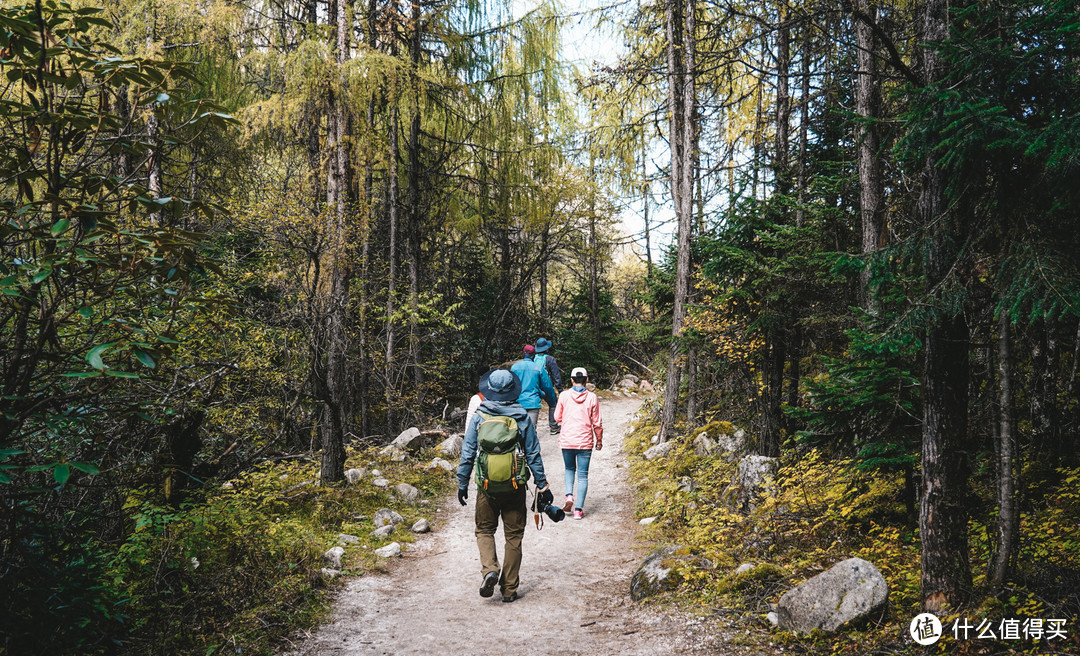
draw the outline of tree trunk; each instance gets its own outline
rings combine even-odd
[[[672,182],[671,190],[678,220],[677,241],[677,257],[673,311],[672,338],[660,435],[661,441],[667,440],[676,415],[681,372],[680,357],[680,339],[686,312],[685,305],[689,289],[691,232],[693,217],[693,180],[694,123],[696,114],[695,67],[695,0],[667,0],[665,7],[669,88],[670,133]]]
[[[346,366],[348,286],[346,243],[346,214],[349,197],[348,154],[346,148],[348,136],[348,121],[345,109],[344,67],[349,55],[348,26],[345,0],[337,0],[331,7],[334,11],[337,62],[339,69],[339,89],[330,92],[329,124],[333,155],[329,163],[326,188],[328,212],[326,230],[329,288],[325,309],[325,345],[326,361],[324,367],[324,418],[319,425],[321,456],[320,478],[325,484],[344,480],[344,436],[349,415],[348,375]]]
[[[541,235],[541,252],[544,260],[540,266],[539,278],[540,292],[540,317],[545,331],[548,330],[548,304],[547,300],[548,292],[548,253],[550,237],[550,228],[545,226]]]
[[[1009,317],[1003,310],[999,319],[998,356],[1000,416],[996,454],[998,461],[998,478],[997,482],[998,514],[995,551],[988,568],[988,582],[991,587],[998,588],[1004,583],[1009,573],[1009,567],[1015,550],[1018,518],[1015,495],[1016,489],[1016,449],[1015,418],[1012,379],[1013,363]]]
[[[805,220],[805,195],[807,184],[807,168],[810,96],[811,92],[811,47],[810,30],[808,26],[803,28],[803,43],[801,59],[801,82],[799,111],[800,115],[797,172],[797,205],[795,217],[795,223],[797,227],[803,227]]]
[[[856,129],[858,146],[856,155],[860,187],[861,252],[867,259],[867,265],[860,274],[860,290],[863,308],[873,313],[878,311],[875,293],[870,288],[869,258],[883,246],[883,196],[882,173],[879,157],[880,142],[876,125],[880,112],[880,85],[875,62],[875,40],[871,26],[866,22],[876,20],[877,10],[873,0],[856,0],[856,9],[861,15],[855,18],[856,35],[857,67],[855,86],[855,107],[858,118]]]
[[[159,136],[160,128],[154,101],[150,102],[147,121],[147,136],[153,147],[147,152],[147,189],[152,199],[160,198],[163,192],[162,143]],[[152,2],[147,8],[146,42],[146,57],[151,57],[153,52],[155,32],[155,22],[156,18]],[[163,226],[164,214],[160,209],[153,212],[150,216],[151,225],[158,227]]]
[[[408,189],[409,221],[409,298],[410,307],[409,324],[409,344],[410,364],[417,405],[423,402],[422,392],[423,374],[421,366],[420,342],[418,329],[421,249],[421,226],[419,185],[420,173],[420,130],[421,126],[419,102],[419,70],[421,50],[421,28],[419,0],[412,0],[411,11],[412,32],[410,40],[411,79],[413,89],[413,114],[410,128]]]
[[[963,312],[942,311],[926,332],[923,393],[924,413],[921,462],[922,474],[919,526],[922,543],[921,564],[921,591],[925,611],[942,615],[962,604],[971,586],[968,551],[966,495],[967,471],[962,449],[968,436],[969,329]],[[918,207],[922,224],[928,233],[926,248],[926,288],[933,291],[949,274],[959,254],[964,232],[960,219],[949,207],[945,195],[945,182],[936,153],[932,149],[926,158]],[[945,41],[949,35],[948,0],[925,0],[922,41],[933,44]],[[922,49],[926,83],[931,86],[943,79],[946,71],[932,45]]]
[[[392,429],[394,411],[393,404],[396,394],[396,383],[394,373],[394,351],[396,346],[395,301],[397,271],[398,191],[397,163],[398,159],[398,130],[399,124],[398,109],[394,107],[390,110],[389,147],[387,171],[388,181],[388,193],[387,204],[389,224],[388,281],[387,285],[386,324],[387,339],[385,357],[385,398],[387,406],[387,426]]]
[[[777,31],[777,73],[775,151],[775,166],[776,194],[781,197],[786,195],[791,191],[790,180],[789,153],[790,133],[790,92],[789,88],[790,66],[790,28],[782,8],[779,15],[779,25]]]

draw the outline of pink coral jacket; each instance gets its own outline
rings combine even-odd
[[[560,394],[555,410],[555,420],[562,424],[558,442],[560,449],[594,449],[594,440],[602,443],[603,433],[603,426],[598,397],[593,392],[586,390],[579,392],[570,388]]]

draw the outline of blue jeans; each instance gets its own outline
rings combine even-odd
[[[588,474],[592,453],[592,449],[562,449],[564,464],[564,492],[568,494],[573,493],[575,501],[575,511],[583,508],[588,486]],[[576,490],[575,487],[575,474],[576,476]]]

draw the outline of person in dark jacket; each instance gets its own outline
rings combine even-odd
[[[552,342],[546,338],[540,337],[535,344],[535,359],[538,364],[542,364],[547,372],[556,396],[560,394],[563,388],[560,369],[551,351]],[[561,425],[555,418],[555,404],[548,403],[548,420],[550,433],[554,435],[560,433]]]
[[[539,412],[542,400],[546,401],[552,407],[556,404],[558,398],[546,369],[543,365],[535,360],[535,347],[529,343],[523,346],[523,358],[512,365],[510,370],[520,378],[522,386],[521,394],[518,401],[531,417],[534,425],[538,425]]]
[[[475,533],[481,561],[482,583],[478,593],[483,597],[492,597],[496,583],[500,586],[503,602],[513,602],[518,598],[519,574],[522,557],[521,545],[527,521],[526,486],[511,492],[493,494],[478,487],[475,517]],[[543,505],[552,503],[553,495],[547,482],[534,423],[517,400],[522,388],[522,381],[514,373],[501,369],[496,369],[481,377],[479,388],[484,400],[467,426],[458,471],[458,501],[464,506],[467,502],[469,484],[478,450],[478,429],[486,414],[512,417],[517,423],[520,445],[537,488],[538,499]],[[505,542],[503,563],[500,570],[494,535],[502,518]]]

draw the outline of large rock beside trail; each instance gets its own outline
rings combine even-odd
[[[426,446],[424,436],[418,428],[411,427],[400,433],[401,434],[389,445],[410,453],[416,453]]]
[[[410,504],[416,503],[420,494],[418,489],[411,485],[406,483],[400,483],[393,487],[394,494],[403,501]]]
[[[633,378],[629,376],[624,378],[619,382],[618,387],[626,391],[637,390],[637,381]]]
[[[740,428],[735,428],[730,434],[722,433],[716,436],[716,441],[719,452],[737,454],[744,451],[746,447],[746,435],[744,430]]]
[[[436,450],[439,454],[450,457],[456,457],[460,456],[463,443],[463,435],[459,434],[454,434],[444,440],[436,446]]]
[[[387,558],[400,557],[402,553],[401,545],[397,542],[393,542],[374,551],[375,554],[383,558]]]
[[[345,472],[345,476],[348,483],[351,485],[358,483],[366,474],[366,470],[364,469],[351,468]]]
[[[376,527],[382,527],[388,525],[396,526],[404,521],[403,517],[398,513],[390,509],[383,508],[375,512],[373,519],[373,522]]]
[[[323,559],[329,568],[333,569],[340,570],[342,566],[342,557],[345,553],[345,548],[338,546],[333,547],[323,554]]]
[[[650,393],[654,392],[654,386],[650,382],[646,380],[641,380],[638,386],[639,391],[643,393]]]
[[[749,513],[756,509],[758,500],[763,495],[771,493],[773,481],[777,473],[778,463],[776,458],[757,455],[751,455],[743,457],[737,466],[736,471],[729,486],[722,494],[722,501],[730,508],[739,512]]]
[[[777,606],[777,619],[780,628],[800,633],[807,633],[815,629],[831,632],[851,623],[867,617],[884,606],[888,597],[888,584],[874,565],[860,558],[850,558],[835,565],[828,570],[810,579],[782,595]]]
[[[683,581],[685,572],[694,569],[712,569],[715,565],[706,558],[691,553],[688,547],[677,545],[660,547],[647,557],[633,576],[630,583],[630,593],[633,600],[637,601],[676,587]]]
[[[665,457],[674,449],[675,444],[672,442],[663,442],[651,447],[644,452],[643,457],[647,460],[652,460]]]
[[[706,432],[701,432],[694,440],[693,444],[695,454],[701,456],[708,456],[713,454],[718,449],[716,441],[709,437]]]

